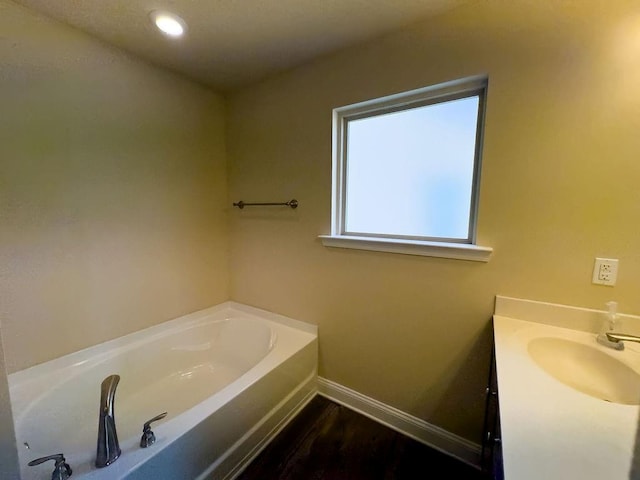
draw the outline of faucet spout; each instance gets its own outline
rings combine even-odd
[[[640,336],[633,335],[621,333],[617,333],[607,332],[606,336],[608,340],[615,343],[619,343],[623,341],[629,341],[633,342],[640,343]]]
[[[116,428],[114,410],[114,402],[116,389],[120,379],[120,375],[111,375],[104,379],[101,385],[101,395],[99,416],[96,460],[95,464],[97,468],[102,468],[111,464],[120,456],[121,452],[119,445]]]

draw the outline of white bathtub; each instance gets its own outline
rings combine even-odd
[[[15,373],[8,376],[23,480],[50,480],[54,462],[28,467],[27,462],[42,456],[63,453],[73,470],[72,479],[100,480],[129,479],[231,479],[315,393],[317,368],[317,327],[268,312],[232,302],[227,302]],[[95,465],[101,380],[113,373],[121,376],[115,397],[115,418],[122,454],[112,465],[98,470]],[[151,426],[158,441],[147,449],[139,448],[143,422],[166,410],[167,417]]]

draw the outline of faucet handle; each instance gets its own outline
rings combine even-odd
[[[52,480],[65,480],[69,478],[72,474],[72,470],[70,466],[66,462],[65,457],[61,454],[55,454],[53,455],[47,456],[36,459],[28,463],[28,466],[35,466],[43,463],[50,460],[54,460],[55,462],[54,470],[52,474]]]
[[[162,419],[167,416],[167,411],[156,416],[144,423],[143,427],[143,431],[140,443],[140,448],[146,448],[154,443],[155,443],[156,439],[155,435],[150,427],[151,423]]]

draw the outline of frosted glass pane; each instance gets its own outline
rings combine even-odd
[[[346,206],[345,233],[390,234],[394,235],[459,239],[468,239],[479,98],[475,96],[351,121],[347,125],[347,145]]]

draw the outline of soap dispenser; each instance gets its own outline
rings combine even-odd
[[[622,350],[624,346],[622,342],[615,342],[611,341],[607,338],[606,333],[614,330],[615,325],[617,318],[617,302],[613,301],[610,301],[605,304],[608,308],[607,317],[605,321],[603,322],[601,330],[597,337],[597,342],[605,346],[618,350]]]
[[[608,329],[609,331],[613,331],[617,318],[617,302],[613,301],[610,301],[605,304],[608,308],[607,318],[608,320]]]

